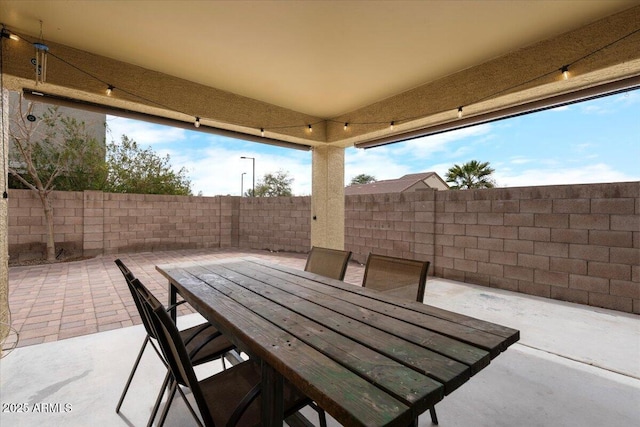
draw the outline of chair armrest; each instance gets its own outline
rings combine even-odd
[[[168,312],[170,312],[176,309],[178,306],[183,304],[187,302],[186,300],[181,300],[176,303],[171,305],[172,306],[167,307],[166,310]]]

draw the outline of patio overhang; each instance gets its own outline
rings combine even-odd
[[[457,121],[459,107],[463,107],[465,119],[488,114],[640,75],[640,7],[636,1],[580,2],[449,2],[341,2],[339,6],[330,2],[292,3],[270,2],[155,2],[151,12],[149,2],[40,2],[2,0],[0,12],[9,31],[23,37],[22,43],[3,39],[5,87],[18,90],[29,89],[90,104],[145,114],[191,125],[197,117],[204,128],[217,129],[253,140],[265,136],[265,142],[278,141],[309,147],[330,146],[344,148]],[[46,83],[36,85],[31,57],[35,55],[32,43],[39,39],[41,21],[43,40],[50,49]],[[568,64],[570,79],[564,80],[560,70]],[[112,95],[105,93],[109,85],[114,88]]]

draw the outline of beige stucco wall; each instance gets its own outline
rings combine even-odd
[[[312,159],[312,188],[311,217],[311,245],[340,249],[344,248],[344,148],[324,146],[314,148]]]

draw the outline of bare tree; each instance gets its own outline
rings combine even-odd
[[[56,256],[55,249],[52,192],[56,187],[56,183],[67,180],[72,173],[88,174],[98,171],[98,176],[104,176],[104,148],[86,132],[84,123],[60,114],[57,107],[50,108],[38,118],[34,113],[34,103],[27,103],[20,97],[19,108],[15,109],[9,126],[10,146],[8,171],[20,184],[36,193],[41,203],[44,213],[47,233],[46,242],[46,261],[54,261]],[[87,171],[82,168],[89,164],[93,170]]]

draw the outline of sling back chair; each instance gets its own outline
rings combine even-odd
[[[310,272],[327,277],[339,280],[344,280],[345,275],[348,263],[352,253],[349,251],[338,250],[314,246],[309,253],[305,267],[305,271]]]
[[[178,333],[185,344],[193,365],[199,365],[214,360],[221,359],[224,368],[225,367],[224,354],[233,349],[234,345],[215,328],[207,322],[200,325],[188,328]],[[165,366],[166,362],[153,340],[158,340],[149,318],[144,310],[139,294],[133,286],[133,281],[138,280],[124,263],[119,258],[114,261],[121,271],[126,281],[137,309],[139,313],[147,334],[131,371],[116,408],[116,414],[119,412],[145,349],[149,342]],[[150,423],[156,414],[160,404],[161,398],[168,383],[168,374],[152,411]],[[166,310],[170,311],[176,309],[176,306],[185,301],[181,301]]]
[[[366,264],[362,286],[368,288],[399,296],[409,297],[419,302],[423,302],[426,284],[428,269],[431,263],[427,261],[419,261],[401,258],[379,255],[370,253]]]
[[[410,298],[422,303],[424,299],[428,269],[430,265],[430,261],[420,261],[374,254],[370,253],[366,264],[362,286],[381,291],[385,293],[401,297]],[[438,421],[435,406],[429,409],[431,417],[432,423],[437,425]],[[415,421],[417,427],[417,418]]]
[[[156,334],[160,346],[169,366],[171,377],[169,385],[169,395],[158,422],[158,427],[163,425],[176,392],[179,392],[196,422],[207,427],[257,426],[261,425],[261,371],[259,363],[252,359],[238,364],[202,380],[198,380],[195,374],[189,353],[183,342],[181,335],[167,313],[158,301],[136,278],[132,283],[138,293]],[[310,400],[285,381],[283,389],[284,405],[284,417],[291,415],[309,403]],[[190,389],[201,417],[202,424],[181,388],[182,386]]]

